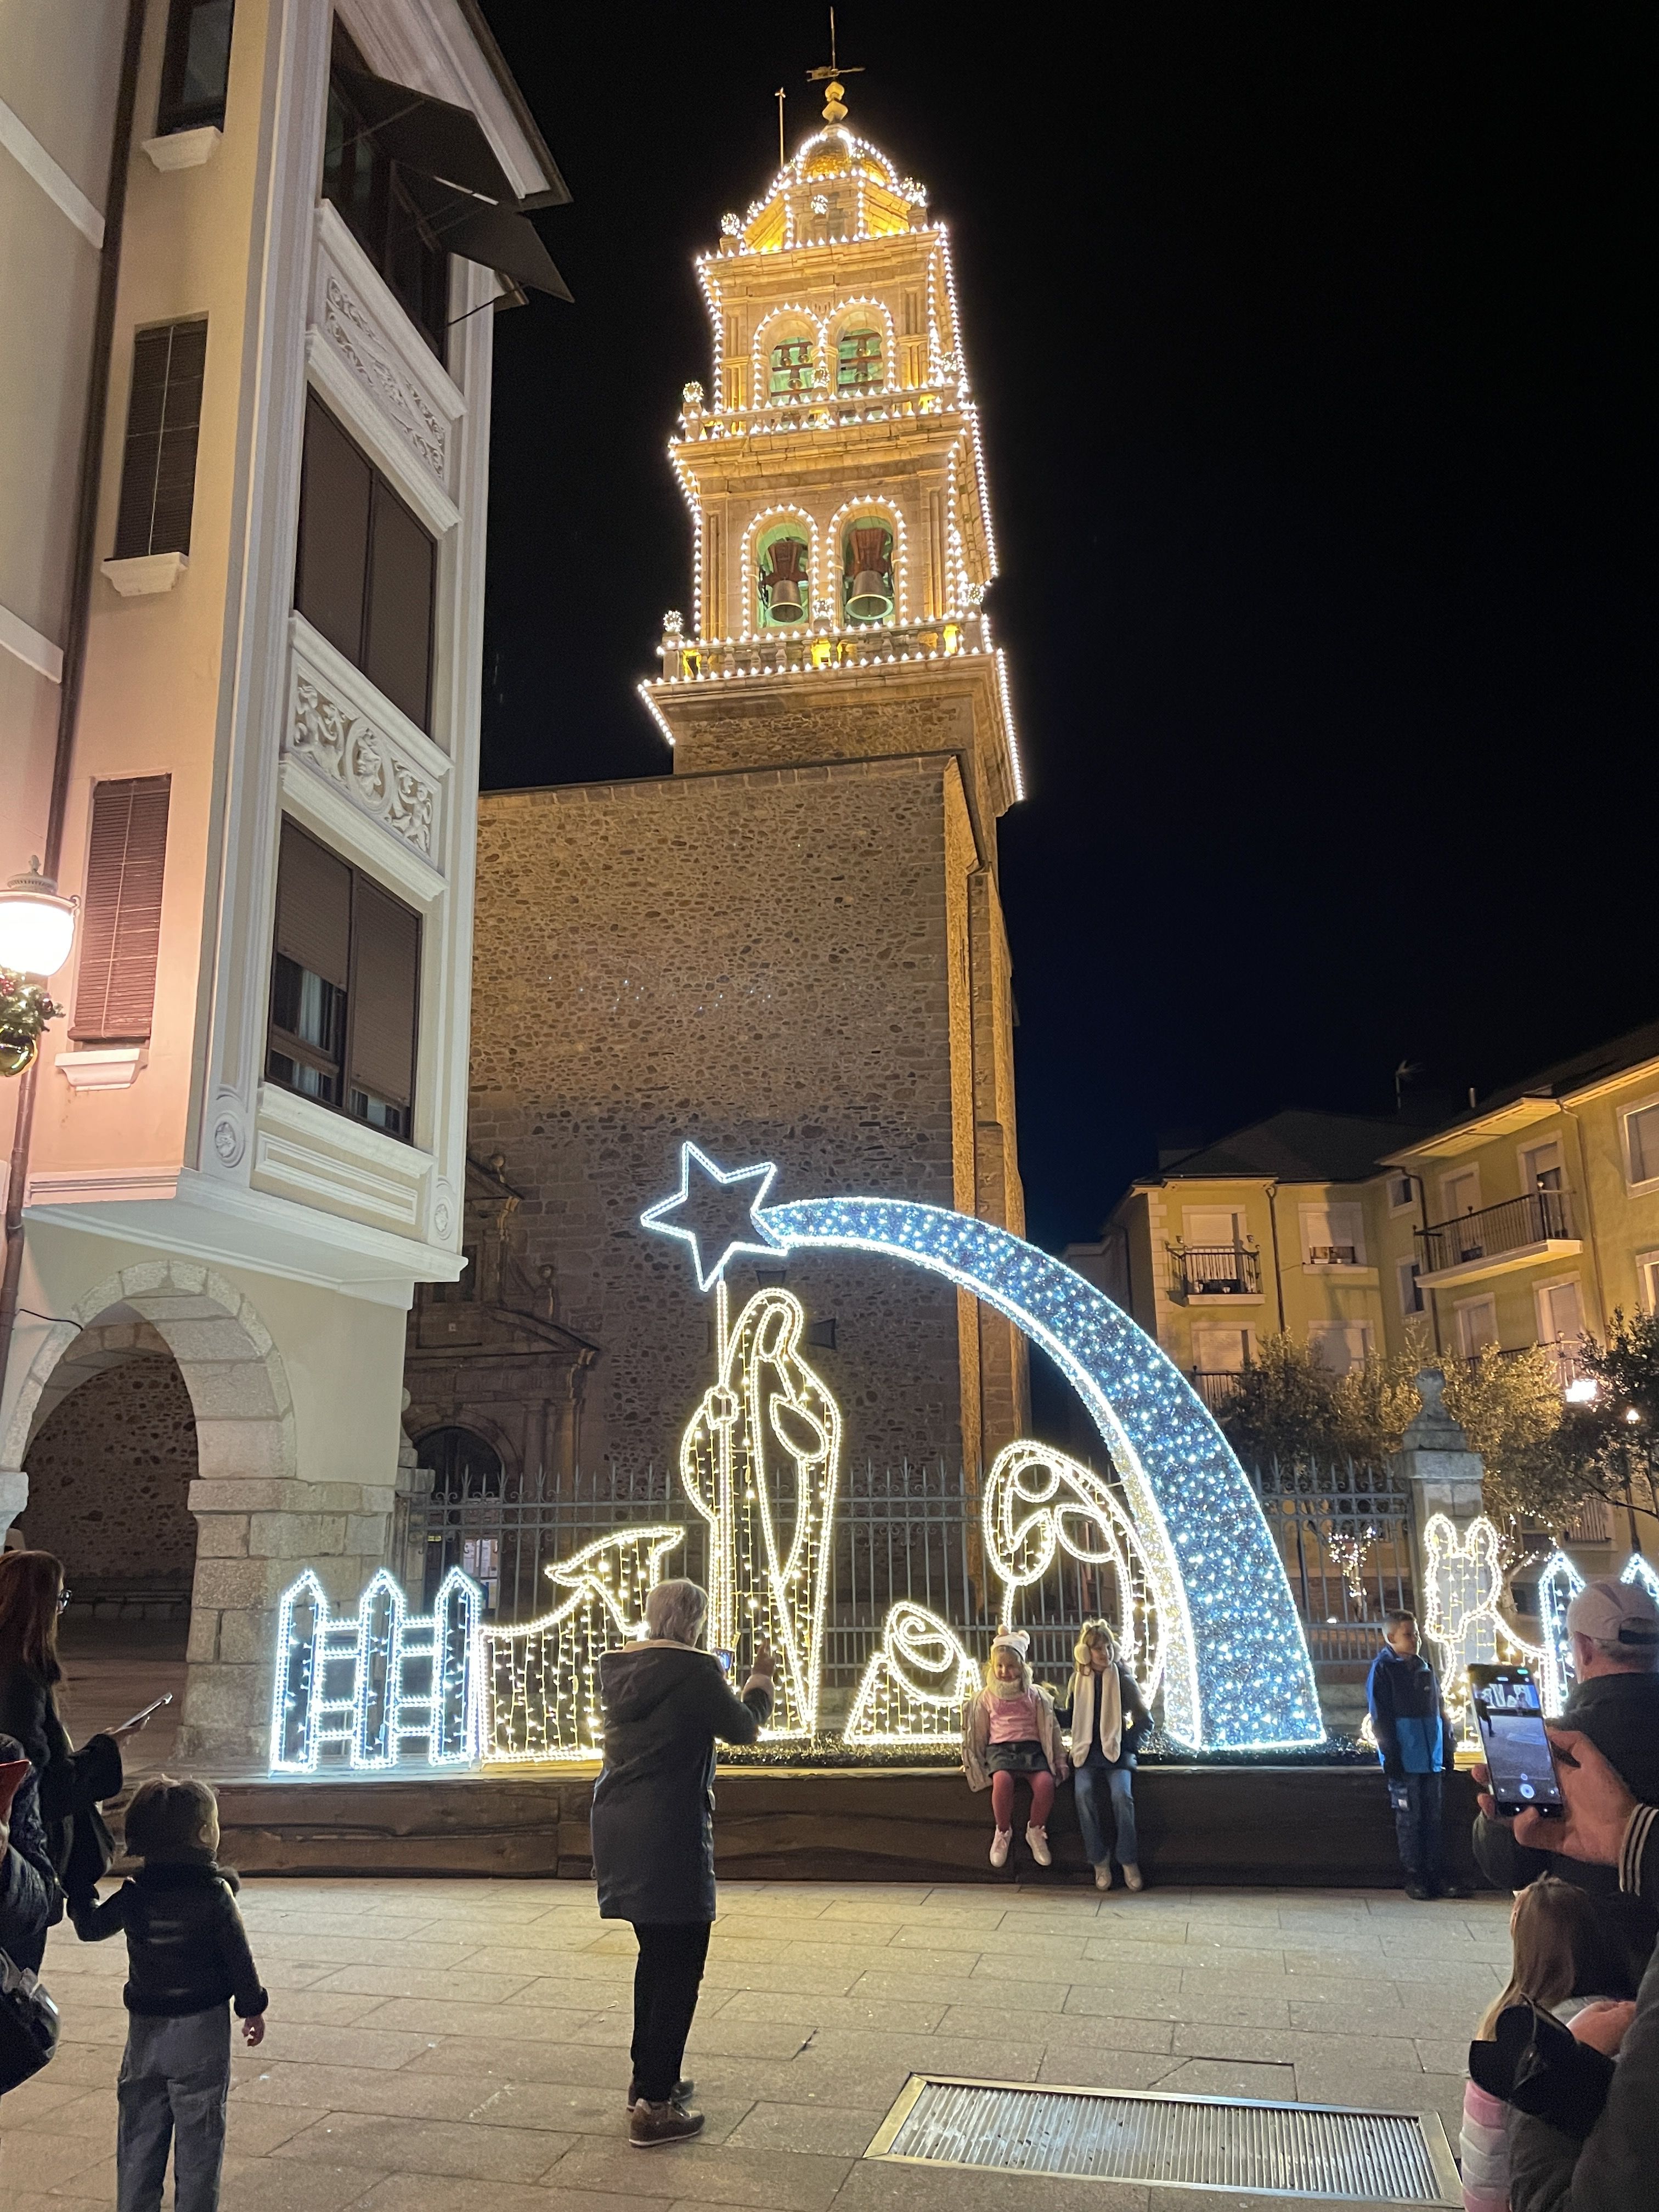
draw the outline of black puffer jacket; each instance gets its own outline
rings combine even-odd
[[[653,1640],[605,1653],[600,1658],[601,1695],[605,1719],[604,1767],[595,1788],[592,1816],[592,1852],[601,1916],[641,1923],[711,1923],[715,1916],[713,1825],[715,1739],[742,1744],[753,1743],[771,1711],[772,1692],[760,1683],[749,1686],[741,1699],[732,1692],[714,1656],[684,1645]]]
[[[1475,1861],[1485,1876],[1500,1888],[1520,1889],[1547,1872],[1569,1882],[1593,1897],[1607,1957],[1583,1961],[1577,1996],[1635,1996],[1659,1933],[1659,1909],[1652,1899],[1621,1893],[1616,1869],[1516,1844],[1510,1823],[1480,1814],[1474,1823],[1473,1846]],[[1583,1733],[1614,1768],[1641,1803],[1659,1803],[1659,1673],[1615,1673],[1576,1684],[1568,1694],[1559,1725]]]
[[[20,1661],[0,1666],[0,1732],[17,1740],[39,1776],[39,1809],[52,1863],[73,1907],[90,1901],[112,1855],[112,1845],[97,1807],[119,1793],[124,1783],[119,1745],[109,1735],[94,1735],[82,1749],[76,1750],[56,1711],[49,1686]],[[53,1917],[61,1917],[61,1902]]]
[[[38,1810],[39,1777],[31,1770],[13,1797],[8,1819],[9,1845],[0,1855],[0,1948],[18,1968],[38,1972],[43,1959],[48,1929],[59,1894]],[[14,1762],[25,1757],[21,1746],[8,1736],[0,1735],[0,1764]]]
[[[108,1899],[76,1916],[76,1931],[85,1942],[100,1942],[125,1929],[128,1941],[129,1977],[122,1995],[128,2011],[147,2016],[175,2017],[201,2012],[232,1998],[237,2015],[246,2019],[264,2013],[269,2000],[258,1975],[234,1899],[238,1877],[204,1854],[188,1861],[148,1862]]]

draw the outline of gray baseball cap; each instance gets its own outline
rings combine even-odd
[[[1659,1607],[1642,1584],[1608,1577],[1589,1582],[1572,1600],[1565,1614],[1568,1632],[1582,1634],[1600,1644],[1621,1644],[1640,1652],[1659,1648]]]

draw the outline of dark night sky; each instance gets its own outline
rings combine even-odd
[[[963,11],[845,0],[838,16],[853,122],[925,183],[952,231],[970,369],[983,412],[1003,574],[990,603],[1010,653],[1030,799],[1002,823],[1003,885],[1019,997],[1020,1156],[1037,1242],[1087,1236],[1166,1127],[1215,1134],[1285,1103],[1386,1111],[1402,1057],[1461,1098],[1655,1016],[1654,496],[1650,13],[1632,9],[1185,5]],[[823,56],[817,9],[552,7],[539,0],[483,0],[575,198],[540,223],[577,305],[537,301],[498,320],[483,773],[489,787],[666,773],[669,756],[634,696],[666,607],[690,605],[688,518],[664,456],[684,380],[708,377],[708,329],[690,262],[775,169],[776,85],[788,87],[791,149],[817,112],[803,71]]]

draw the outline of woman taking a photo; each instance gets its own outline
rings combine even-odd
[[[647,1638],[602,1655],[599,1667],[605,1727],[604,1762],[592,1801],[591,1841],[601,1917],[630,1921],[640,1948],[635,1976],[629,2139],[633,2148],[659,2147],[696,2136],[704,2116],[687,2105],[693,2086],[678,2073],[696,2008],[716,1904],[712,1815],[716,1739],[742,1745],[755,1741],[773,1706],[774,1656],[762,1642],[739,1698],[728,1686],[720,1660],[701,1648],[708,1613],[708,1593],[690,1580],[672,1580],[652,1588],[646,1599]]]
[[[76,1752],[58,1714],[57,1692],[64,1674],[58,1653],[58,1618],[68,1601],[60,1562],[48,1553],[23,1550],[0,1553],[0,1733],[15,1739],[39,1777],[38,1809],[52,1866],[68,1901],[70,1917],[95,1900],[96,1884],[107,1869],[113,1845],[97,1808],[124,1786],[120,1741],[143,1722],[93,1736]]]

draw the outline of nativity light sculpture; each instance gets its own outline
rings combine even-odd
[[[1073,1272],[1009,1232],[968,1215],[899,1200],[856,1196],[764,1205],[776,1171],[772,1163],[724,1171],[696,1146],[682,1146],[679,1190],[641,1215],[641,1226],[684,1241],[693,1255],[699,1286],[723,1299],[726,1263],[738,1251],[863,1250],[933,1273],[1000,1311],[1051,1357],[1079,1391],[1103,1437],[1148,1559],[1165,1638],[1164,1725],[1177,1741],[1210,1747],[1243,1750],[1318,1743],[1325,1739],[1310,1657],[1283,1563],[1250,1483],[1206,1408],[1163,1351],[1109,1299]]]
[[[818,1718],[825,1617],[842,1437],[842,1415],[833,1395],[800,1353],[807,1320],[799,1301],[781,1288],[763,1289],[730,1324],[724,1275],[716,1284],[718,1375],[683,1435],[678,1461],[682,1486],[693,1507],[708,1524],[709,1644],[734,1655],[738,1679],[763,1638],[777,1655],[776,1704],[769,1737],[794,1737],[815,1734]]]
[[[1445,1513],[1437,1511],[1425,1521],[1423,1537],[1427,1603],[1424,1632],[1438,1650],[1441,1692],[1449,1714],[1461,1723],[1466,1741],[1474,1735],[1468,1666],[1497,1661],[1500,1636],[1517,1644],[1496,1610],[1504,1589],[1498,1528],[1485,1514],[1476,1516],[1461,1533]]]
[[[869,1662],[843,1728],[844,1742],[872,1746],[901,1746],[920,1742],[956,1742],[961,1739],[964,1707],[980,1687],[980,1674],[973,1659],[947,1623],[926,1607],[908,1599],[892,1606],[885,1618],[880,1645]]]
[[[984,1483],[982,1523],[986,1559],[1001,1584],[998,1619],[1017,1625],[1020,1592],[1042,1582],[1060,1554],[1097,1572],[1110,1571],[1116,1601],[1115,1630],[1121,1656],[1150,1703],[1163,1680],[1164,1639],[1157,1569],[1130,1515],[1103,1479],[1071,1456],[1033,1440],[1018,1440],[1000,1452]]]

